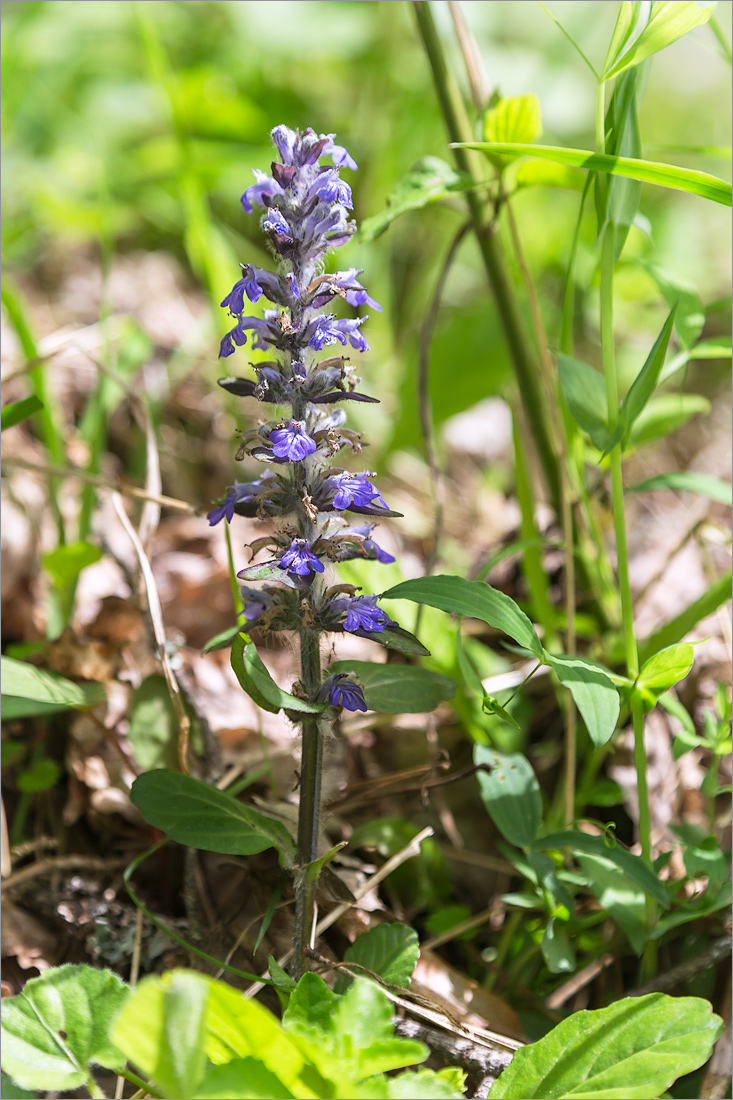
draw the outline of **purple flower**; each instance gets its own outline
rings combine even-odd
[[[347,615],[344,625],[344,629],[349,632],[367,631],[372,632],[382,632],[386,627],[398,625],[395,621],[391,620],[385,612],[377,606],[377,596],[372,596],[353,597],[346,602]]]
[[[255,620],[261,616],[263,612],[272,606],[274,601],[272,596],[265,592],[245,586],[240,586],[240,592],[243,599],[243,613],[245,618],[249,621]]]
[[[241,319],[236,326],[222,338],[220,345],[219,357],[227,357],[234,353],[234,345],[243,346],[247,341],[247,337]]]
[[[253,203],[263,206],[267,205],[274,199],[283,195],[283,190],[277,182],[258,169],[253,169],[256,183],[247,188],[241,198],[242,205],[246,214],[253,213]]]
[[[307,576],[310,571],[320,573],[324,572],[324,565],[311,551],[307,539],[295,538],[291,543],[291,547],[279,558],[281,567],[300,576]]]
[[[258,269],[251,265],[242,265],[243,277],[237,282],[229,293],[219,305],[228,309],[234,315],[242,314],[244,306],[244,296],[245,292],[251,302],[256,303],[263,294],[263,289],[257,281]]]
[[[338,510],[344,510],[352,504],[359,506],[366,506],[376,503],[386,509],[388,508],[378,490],[368,479],[373,473],[365,471],[361,474],[343,473],[336,478],[337,489],[333,499],[333,507]]]
[[[275,145],[281,157],[282,162],[289,165],[293,163],[293,157],[298,136],[297,132],[284,125],[279,125],[274,127],[270,134],[271,139]]]
[[[369,296],[367,291],[355,276],[361,273],[362,269],[350,269],[348,272],[338,273],[336,277],[336,285],[346,290],[346,299],[349,304],[355,307],[366,305],[377,310],[378,312],[382,312],[381,306],[373,299]]]
[[[287,276],[288,283],[293,300],[297,300],[300,293],[299,288],[297,282],[293,273],[289,273]]]
[[[320,350],[338,341],[345,346],[347,341],[343,333],[334,326],[334,315],[324,315],[317,318],[314,324],[307,326],[306,335],[312,333],[307,341],[309,346],[316,350]]]
[[[369,350],[369,346],[359,330],[361,325],[368,319],[368,314],[362,317],[351,319],[340,319],[334,322],[332,326],[332,330],[337,333],[341,333],[344,338],[342,341],[345,345],[347,338],[352,347],[361,352]]]
[[[285,238],[288,242],[293,240],[289,226],[277,207],[274,207],[269,210],[268,214],[263,223],[263,228]]]
[[[267,472],[262,478],[250,483],[236,483],[228,488],[226,497],[223,503],[209,512],[207,516],[210,527],[217,524],[226,517],[227,522],[231,523],[234,513],[235,504],[241,501],[257,495],[265,489],[268,483],[272,484],[272,476]]]
[[[291,420],[286,426],[274,429],[270,434],[270,441],[273,445],[273,454],[278,458],[293,462],[302,460],[316,450],[316,442],[307,433],[304,421]]]
[[[335,134],[321,135],[321,138],[327,138],[327,143],[322,150],[321,155],[331,155],[333,164],[338,167],[345,167],[353,170],[357,170],[357,164],[351,157],[343,146],[335,144],[333,140]]]
[[[318,198],[322,201],[330,203],[338,202],[349,210],[353,209],[352,191],[349,185],[340,179],[338,172],[334,169],[329,169],[319,175],[311,186],[309,194]]]
[[[367,711],[367,707],[362,686],[351,679],[344,673],[336,673],[325,680],[319,692],[319,697],[326,698],[332,706],[341,706],[350,711]]]

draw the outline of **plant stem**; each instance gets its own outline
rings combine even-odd
[[[306,874],[306,867],[317,858],[320,821],[323,733],[317,718],[307,718],[302,723],[302,756],[299,793],[300,793],[295,878],[296,912],[295,945],[292,972],[296,982],[305,970],[305,955],[311,939],[315,916],[315,904],[316,878]],[[314,699],[321,682],[319,631],[303,628],[301,632],[301,681],[309,697]]]
[[[537,383],[538,368],[525,334],[525,324],[509,275],[495,225],[484,223],[484,205],[480,195],[468,190],[466,198],[482,258],[512,359],[522,401],[554,506],[558,512],[560,495],[558,466],[545,416],[540,388]],[[471,142],[473,136],[458,89],[447,68],[443,47],[434,22],[429,0],[413,0],[413,6],[421,39],[432,70],[434,85],[450,142]],[[476,183],[481,182],[466,149],[453,149],[456,166]]]

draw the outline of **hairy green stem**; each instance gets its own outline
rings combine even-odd
[[[509,275],[495,225],[484,221],[484,203],[478,194],[468,190],[466,198],[482,258],[513,363],[521,397],[547,483],[553,505],[559,513],[560,483],[557,459],[553,449],[538,382],[538,367],[525,334],[526,327]],[[429,0],[413,0],[413,6],[421,39],[432,70],[434,85],[450,142],[471,142],[473,136],[458,89],[447,68],[443,47],[434,22]],[[453,149],[456,166],[476,183],[481,182],[466,149]]]
[[[297,981],[304,973],[306,952],[310,944],[315,917],[315,897],[317,878],[306,873],[307,866],[317,858],[320,822],[323,733],[320,723],[316,718],[307,718],[302,723],[302,755],[299,790],[300,797],[295,875],[296,916],[294,953],[292,975]],[[305,628],[301,632],[301,682],[310,699],[314,699],[321,682],[319,631]]]

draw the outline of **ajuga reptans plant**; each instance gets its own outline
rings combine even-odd
[[[208,514],[211,525],[238,515],[276,520],[273,533],[251,544],[255,555],[269,549],[271,558],[241,570],[244,617],[262,633],[287,630],[299,636],[302,672],[293,692],[325,707],[321,717],[302,720],[303,743],[296,885],[296,972],[300,968],[312,921],[315,882],[305,871],[317,856],[322,740],[326,723],[343,707],[351,711],[367,709],[362,686],[348,673],[322,677],[320,645],[321,634],[346,631],[400,650],[426,652],[383,611],[376,595],[365,595],[351,585],[335,583],[328,565],[360,557],[388,563],[395,560],[372,539],[375,518],[400,515],[387,507],[368,470],[350,471],[341,466],[341,453],[361,454],[360,434],[346,428],[345,401],[376,402],[356,388],[360,382],[346,354],[330,355],[327,348],[369,350],[361,329],[368,316],[339,317],[343,305],[381,310],[359,280],[360,269],[324,272],[326,254],[349,241],[354,231],[351,189],[339,174],[358,166],[333,136],[278,126],[270,133],[280,159],[272,162],[270,175],[254,170],[255,180],[241,198],[246,214],[263,207],[262,224],[276,260],[276,272],[242,263],[242,276],[222,302],[236,322],[221,342],[220,356],[228,357],[251,341],[251,348],[271,352],[273,358],[251,365],[255,377],[226,377],[218,383],[231,394],[254,398],[271,407],[271,416],[243,434],[237,459],[252,458],[266,465],[260,477],[232,485],[222,503]],[[246,304],[264,297],[273,305],[260,317],[245,314]]]

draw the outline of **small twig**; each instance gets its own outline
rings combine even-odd
[[[37,861],[15,872],[5,879],[3,886],[6,891],[18,888],[38,875],[49,875],[55,872],[75,870],[109,871],[125,865],[126,859],[112,859],[78,854],[51,858]]]
[[[630,996],[640,996],[653,992],[660,992],[674,987],[690,980],[722,959],[731,954],[732,944],[732,938],[730,933],[712,942],[707,949],[658,975],[653,979],[628,994]]]
[[[11,875],[12,869],[12,864],[7,821],[4,806],[4,802],[0,796],[0,877],[5,878]]]
[[[417,834],[407,845],[387,861],[378,871],[359,887],[353,891],[354,901],[340,904],[316,924],[314,935],[315,939],[330,927],[362,898],[378,885],[386,877],[403,863],[419,854],[422,841],[433,835],[434,831],[429,825]],[[264,987],[262,981],[254,983],[244,991],[244,996],[253,997]],[[294,954],[292,948],[277,960],[279,966],[284,967]],[[260,977],[267,978],[269,972],[265,971]]]
[[[422,942],[420,946],[421,952],[435,948],[454,939],[458,936],[487,922],[497,911],[500,906],[494,905],[483,910],[469,918],[447,929],[443,933],[434,936]]]
[[[431,1049],[470,1072],[493,1073],[495,1077],[511,1062],[512,1054],[511,1050],[495,1049],[474,1042],[469,1039],[451,1034],[410,1018],[395,1020],[395,1032],[404,1037],[417,1039],[427,1044]]]
[[[2,459],[3,464],[12,467],[21,468],[47,476],[64,477],[72,478],[94,486],[98,488],[110,490],[123,495],[144,501],[151,500],[163,507],[189,514],[196,514],[196,509],[188,503],[166,496],[156,496],[134,486],[125,486],[86,472],[77,468],[33,463],[21,458],[7,456]]]
[[[113,492],[111,498],[112,504],[119,519],[134,546],[145,583],[150,615],[160,660],[179,726],[179,739],[178,746],[180,766],[184,773],[189,774],[188,751],[190,728],[190,721],[183,702],[181,691],[171,665],[167,650],[167,643],[160,599],[150,563],[140,540],[126,513],[119,492]]]

